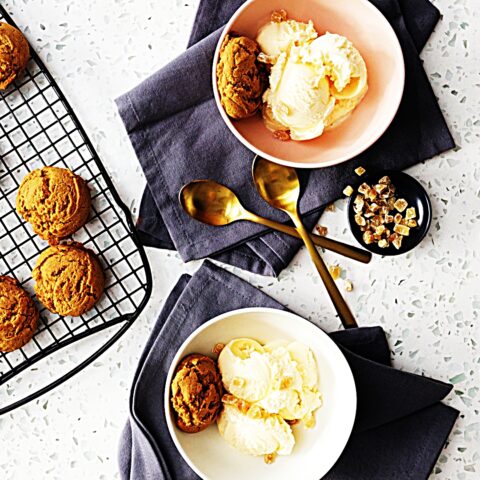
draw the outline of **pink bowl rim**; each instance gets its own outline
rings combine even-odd
[[[390,24],[382,13],[371,3],[367,0],[355,0],[370,9],[373,15],[379,16],[380,20],[386,24],[387,29],[393,37],[396,48],[392,53],[399,61],[401,68],[401,86],[398,90],[396,97],[391,100],[391,104],[395,105],[391,112],[390,116],[383,127],[367,142],[353,151],[328,162],[311,162],[307,163],[290,161],[279,158],[269,154],[256,147],[247,140],[239,133],[226,113],[221,103],[217,85],[216,67],[219,59],[221,45],[236,20],[246,8],[257,0],[247,0],[244,4],[239,7],[225,26],[220,37],[214,54],[212,66],[212,84],[215,102],[224,122],[237,139],[246,147],[254,153],[273,162],[290,167],[310,169],[323,168],[333,166],[347,161],[361,154],[378,140],[388,128],[397,114],[403,95],[405,83],[405,66],[403,54],[397,35]]]

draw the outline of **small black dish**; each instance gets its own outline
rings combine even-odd
[[[428,231],[431,224],[432,216],[432,209],[430,200],[427,193],[423,187],[415,178],[401,171],[379,171],[365,176],[360,176],[357,184],[351,187],[355,189],[349,200],[348,207],[348,217],[350,228],[354,236],[361,246],[375,254],[387,256],[401,255],[411,250],[421,243]],[[386,248],[381,248],[375,243],[369,244],[365,244],[362,237],[363,233],[355,221],[354,201],[357,194],[358,187],[364,182],[370,185],[376,184],[385,175],[389,176],[393,184],[396,188],[396,197],[405,199],[408,203],[408,207],[415,207],[417,214],[417,227],[410,228],[410,235],[403,238],[402,247],[398,250],[392,245]]]

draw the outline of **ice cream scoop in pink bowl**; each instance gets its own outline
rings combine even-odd
[[[397,112],[403,93],[405,77],[405,69],[401,47],[392,28],[381,12],[367,0],[343,0],[339,1],[325,0],[249,0],[238,9],[227,24],[219,40],[213,63],[213,88],[215,99],[221,115],[228,127],[241,143],[260,156],[283,165],[302,168],[316,168],[332,166],[346,161],[361,153],[369,147],[385,132]],[[216,68],[224,38],[229,32],[255,39],[260,28],[270,21],[272,12],[286,10],[289,19],[306,22],[312,20],[319,35],[329,32],[347,37],[359,51],[366,63],[368,75],[368,93],[345,122],[312,140],[304,141],[280,141],[265,126],[260,114],[241,120],[232,120],[226,113],[221,104],[217,86]]]

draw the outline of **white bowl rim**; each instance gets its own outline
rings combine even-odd
[[[333,459],[331,467],[335,464],[342,453],[351,435],[357,411],[357,394],[355,382],[353,374],[347,361],[339,348],[326,332],[308,320],[294,313],[289,311],[266,307],[249,307],[230,311],[215,317],[205,322],[191,333],[179,348],[172,361],[167,374],[164,392],[164,413],[169,433],[177,449],[190,468],[203,479],[207,479],[204,472],[197,468],[181,445],[176,434],[176,427],[173,423],[171,417],[170,394],[170,387],[175,369],[181,358],[185,355],[184,350],[189,343],[199,334],[210,326],[227,318],[239,315],[259,314],[268,313],[287,317],[298,322],[305,322],[311,326],[313,331],[320,335],[338,351],[339,355],[338,362],[344,363],[343,367],[347,373],[350,386],[350,397],[352,400],[352,405],[351,412],[345,412],[345,417],[350,413],[350,418],[347,417],[347,421],[348,428],[346,428],[342,439],[343,447],[338,453],[337,458]]]
[[[403,53],[399,40],[393,28],[379,9],[368,0],[356,0],[364,5],[371,10],[373,14],[381,17],[382,21],[386,23],[388,29],[393,36],[396,49],[396,54],[401,60],[401,88],[398,89],[397,96],[392,98],[390,102],[394,107],[388,120],[385,124],[383,129],[379,129],[376,135],[372,136],[372,141],[360,146],[354,151],[327,162],[311,162],[307,163],[290,161],[279,158],[269,154],[257,148],[243,137],[236,129],[222,106],[217,86],[217,81],[216,68],[219,58],[220,50],[226,35],[230,30],[232,25],[240,14],[251,4],[259,0],[248,0],[238,8],[225,26],[220,37],[214,54],[212,66],[212,85],[216,105],[225,123],[234,136],[246,147],[254,153],[270,161],[283,165],[296,168],[314,169],[328,167],[345,162],[361,154],[378,140],[385,132],[391,124],[397,113],[403,96],[405,84],[405,65]]]

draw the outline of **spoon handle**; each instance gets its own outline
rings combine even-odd
[[[369,252],[360,248],[353,246],[325,237],[311,233],[308,233],[309,236],[314,244],[328,250],[332,251],[341,255],[366,264],[370,262],[372,258],[372,254]],[[248,212],[248,214],[244,219],[261,224],[270,228],[298,238],[302,238],[296,228],[273,221]]]
[[[331,299],[343,325],[346,329],[358,327],[357,323],[347,304],[341,294],[335,282],[329,272],[324,262],[312,241],[308,232],[299,218],[298,215],[290,214],[291,217],[295,225],[298,232],[302,238],[313,261],[317,269]]]

